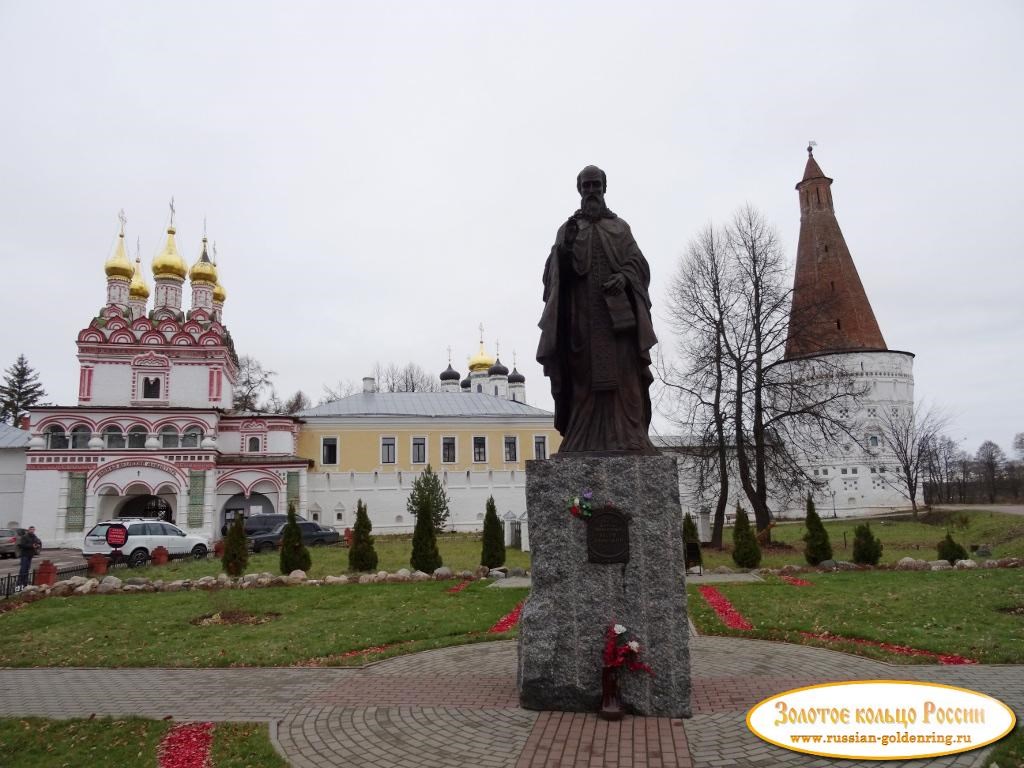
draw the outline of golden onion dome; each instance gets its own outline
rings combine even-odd
[[[224,303],[226,296],[226,292],[225,290],[218,280],[214,286],[213,293],[213,301],[216,303]]]
[[[123,229],[120,233],[113,253],[105,263],[104,267],[107,278],[117,278],[127,280],[131,279],[133,272],[133,267],[127,256],[124,240],[124,232]]]
[[[153,274],[156,279],[167,278],[176,278],[182,281],[188,273],[187,265],[178,252],[174,237],[176,229],[172,226],[167,228],[167,241],[162,252],[155,257],[152,264]]]
[[[481,341],[477,354],[470,358],[468,365],[470,371],[475,372],[482,371],[486,372],[496,361],[494,357],[489,356],[485,351],[483,341]]]
[[[202,249],[200,257],[192,267],[189,273],[190,280],[194,283],[206,283],[212,285],[217,284],[217,271],[215,266],[210,259],[207,250],[207,238],[204,236],[202,240]]]
[[[149,298],[150,292],[144,278],[140,260],[137,256],[129,290],[130,298],[140,299],[145,300]]]

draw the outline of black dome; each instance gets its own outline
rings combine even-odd
[[[525,384],[525,378],[515,367],[510,375],[509,374],[508,381],[511,384]]]
[[[467,373],[467,377],[460,382],[461,389],[466,390],[470,389],[471,383],[469,375]]]
[[[509,372],[508,368],[501,363],[500,358],[497,358],[494,364],[488,370],[488,376],[507,376]]]
[[[450,362],[448,366],[440,375],[440,379],[442,382],[451,381],[458,381],[460,377],[459,373],[453,369]]]

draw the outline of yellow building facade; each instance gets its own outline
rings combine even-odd
[[[525,515],[525,472],[527,460],[549,458],[561,443],[551,413],[505,397],[463,389],[455,391],[378,393],[372,383],[366,383],[363,392],[301,412],[302,424],[297,443],[298,455],[313,462],[302,497],[305,517],[340,529],[354,525],[356,501],[363,499],[376,533],[411,532],[415,522],[405,506],[414,480],[429,464],[442,480],[450,500],[449,528],[460,531],[481,529],[487,497],[494,496],[500,517]]]

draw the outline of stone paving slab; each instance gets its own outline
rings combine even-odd
[[[1004,665],[978,666],[893,665],[824,649],[749,639],[702,636],[692,639],[694,717],[689,720],[626,717],[621,723],[607,723],[590,714],[519,710],[515,682],[516,651],[514,641],[484,642],[393,658],[358,669],[261,668],[257,669],[0,669],[0,716],[36,715],[56,718],[94,715],[169,717],[181,720],[250,720],[270,722],[278,745],[293,766],[325,768],[535,768],[542,766],[629,768],[684,766],[690,768],[855,768],[893,766],[893,762],[836,760],[795,753],[763,742],[745,728],[745,712],[758,700],[794,687],[847,679],[900,679],[938,682],[975,689],[1001,699],[1018,713],[1024,712],[1024,666]],[[901,768],[981,768],[982,751],[923,761],[899,762]]]

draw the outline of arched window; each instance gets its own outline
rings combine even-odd
[[[497,396],[499,395],[499,387],[496,385],[494,388],[494,395]]]
[[[259,437],[249,437],[247,444],[247,451],[252,453],[256,453],[260,452],[261,448],[261,441]]]
[[[45,433],[46,441],[46,447],[53,450],[62,449],[67,449],[69,445],[68,437],[63,427],[58,425],[55,425],[48,428]]]
[[[197,427],[193,426],[188,428],[187,428],[182,437],[181,446],[183,448],[198,448],[203,438],[203,432]]]
[[[171,426],[163,428],[160,433],[161,443],[163,448],[179,448],[179,435],[176,429]]]
[[[91,437],[91,429],[83,425],[80,425],[73,428],[71,432],[71,445],[72,449],[84,449],[88,448],[88,443]]]
[[[477,393],[482,393],[482,386],[483,385],[479,384],[477,386]]]
[[[145,448],[145,445],[148,435],[146,428],[139,426],[135,426],[129,430],[127,438],[128,448],[133,449],[140,449]]]
[[[106,448],[111,449],[122,449],[126,447],[125,437],[120,427],[116,426],[109,426],[103,430],[103,435]]]
[[[161,382],[159,377],[143,377],[143,398],[148,399],[160,399]]]

